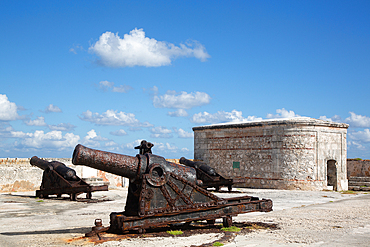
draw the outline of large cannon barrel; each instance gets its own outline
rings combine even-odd
[[[42,169],[43,170],[53,170],[55,171],[67,180],[74,180],[74,181],[78,180],[78,178],[75,170],[68,167],[64,164],[60,162],[56,161],[53,161],[49,162],[45,160],[41,159],[36,156],[33,156],[30,161],[30,164],[38,167]]]
[[[72,163],[75,165],[83,165],[124,177],[134,179],[140,176],[146,169],[146,163],[145,156],[141,155],[138,155],[135,157],[98,150],[88,148],[80,144],[78,144],[75,148],[72,159]]]
[[[180,164],[183,164],[194,168],[199,169],[208,174],[208,175],[215,176],[217,175],[215,169],[209,166],[204,162],[200,161],[193,161],[189,160],[184,157],[181,157],[180,160]]]

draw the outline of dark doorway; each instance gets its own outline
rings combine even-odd
[[[334,160],[328,160],[327,163],[327,186],[333,186],[333,190],[337,191],[337,172],[336,161]]]

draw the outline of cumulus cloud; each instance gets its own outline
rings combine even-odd
[[[25,121],[25,124],[29,126],[47,126],[47,124],[45,122],[45,118],[41,116],[42,117],[37,117],[37,119],[33,120]]]
[[[186,111],[183,109],[179,109],[173,112],[168,112],[168,115],[172,117],[187,117],[188,115],[187,111]]]
[[[101,81],[100,83],[99,81],[99,88],[104,91],[108,91],[106,90],[111,89],[112,92],[125,93],[129,92],[127,91],[134,89],[130,86],[126,85],[122,85],[118,86],[119,87],[114,86],[114,82],[105,81]]]
[[[43,148],[56,148],[62,150],[69,148],[74,148],[77,144],[80,138],[79,136],[72,133],[66,133],[64,136],[61,131],[53,131],[45,133],[42,131],[38,130],[33,133],[27,133],[20,131],[12,131],[11,133],[13,138],[21,138],[20,142],[16,142],[14,146],[20,146],[28,148],[34,148],[38,149]]]
[[[82,143],[85,145],[91,146],[94,147],[99,147],[101,141],[108,141],[108,139],[97,134],[95,130],[93,128],[92,131],[91,129],[83,139]]]
[[[109,147],[111,150],[113,146],[113,150],[117,150],[118,146],[119,146],[116,142],[112,141],[108,141],[110,142],[106,142],[104,145],[105,147]]]
[[[130,67],[137,66],[156,67],[170,65],[173,60],[178,57],[194,57],[203,61],[210,57],[206,51],[204,46],[197,41],[189,42],[186,44],[180,44],[180,46],[146,37],[143,29],[135,29],[124,35],[122,39],[119,35],[108,31],[102,34],[97,42],[89,48],[89,51],[96,54],[100,58],[98,61],[100,65],[110,67]]]
[[[73,131],[76,126],[73,125],[69,123],[61,123],[57,125],[48,125],[48,128],[51,130],[68,131]]]
[[[4,94],[0,94],[0,121],[10,121],[15,120],[19,118],[17,111],[17,107],[15,103],[9,101],[7,96]]]
[[[218,112],[213,114],[206,112],[195,114],[192,116],[191,121],[195,123],[209,123],[213,124],[215,123],[234,122],[242,122],[259,121],[263,119],[253,116],[249,116],[245,119],[242,115],[242,111],[232,110],[231,112],[219,111]]]
[[[351,128],[352,127],[357,128],[361,128],[370,127],[370,117],[359,115],[358,115],[353,112],[349,112],[351,116],[345,119],[345,122],[349,124]]]
[[[338,115],[334,115],[333,117],[329,118],[325,116],[320,116],[319,119],[326,121],[336,122],[340,123],[342,121],[340,116]]]
[[[43,112],[47,113],[56,112],[62,112],[62,110],[57,106],[52,105],[54,104],[49,104],[51,105],[47,106]]]
[[[69,123],[61,123],[57,125],[50,125],[46,124],[45,119],[43,116],[39,116],[41,117],[37,117],[37,119],[33,120],[24,121],[25,124],[29,126],[47,126],[50,130],[63,131],[70,131],[74,130],[75,126]]]
[[[153,101],[153,103],[154,107],[159,108],[167,108],[184,109],[188,109],[199,106],[205,105],[210,103],[211,98],[207,93],[201,92],[190,93],[184,92],[185,91],[179,93],[171,90],[169,90],[165,95],[159,96],[154,96]]]
[[[176,128],[175,131],[178,135],[179,138],[192,138],[194,137],[194,133],[192,132],[187,132],[184,130],[180,128],[177,130]]]
[[[131,113],[119,112],[112,110],[108,110],[105,112],[101,114],[97,113],[92,113],[91,111],[87,110],[87,111],[82,113],[79,117],[81,120],[93,123],[97,125],[126,126],[132,126],[134,127],[139,126],[144,127],[148,127],[152,126],[149,122],[140,123],[140,121],[136,119],[134,114]]]
[[[177,146],[173,145],[169,144],[171,143],[157,143],[155,142],[156,149],[163,151],[167,151],[176,153],[177,152],[179,148]]]
[[[0,120],[0,140],[3,138],[7,138],[12,137],[12,136],[11,132],[15,130],[13,128],[9,123],[5,122],[1,122]],[[1,141],[0,142],[1,144]]]
[[[190,149],[184,148],[180,148],[173,144],[168,143],[152,142],[151,143],[155,144],[154,145],[152,149],[153,153],[167,158],[171,158],[171,155],[178,158],[179,157],[179,152],[186,153],[181,155],[190,155],[189,150]],[[143,139],[137,139],[135,141],[121,145],[121,149],[120,151],[127,154],[133,153],[137,154],[137,150],[134,149],[134,147],[139,146],[142,140]]]
[[[110,132],[111,135],[118,136],[122,136],[127,135],[126,131],[122,129],[118,129],[120,130]]]
[[[359,131],[350,133],[348,134],[351,139],[356,140],[362,142],[370,142],[370,130],[368,129],[364,129],[363,131]]]
[[[164,127],[160,126],[160,127],[151,128],[149,131],[153,134],[149,135],[153,138],[172,138],[172,130],[168,129]]]
[[[267,118],[291,118],[300,117],[300,115],[294,113],[294,111],[288,111],[284,108],[280,109],[277,109],[276,112],[278,114],[267,114]]]
[[[348,141],[347,144],[348,142],[348,146],[353,146],[357,149],[362,150],[366,150],[366,148],[361,144],[357,142],[353,141]]]
[[[123,144],[122,147],[123,149],[129,151],[133,151],[137,145],[138,146],[139,146],[142,140],[143,139],[138,139],[130,143]]]

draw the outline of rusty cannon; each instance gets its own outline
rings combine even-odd
[[[215,188],[216,191],[219,191],[221,187],[227,187],[229,191],[232,191],[232,187],[234,184],[238,184],[245,183],[246,180],[243,178],[226,178],[221,175],[217,173],[215,169],[209,166],[209,165],[202,161],[192,161],[183,157],[181,157],[179,161],[181,165],[182,164],[195,168],[197,176],[197,179],[201,180],[203,182],[201,186],[201,187],[206,189],[211,188]]]
[[[105,228],[100,225],[92,229],[86,236],[91,236],[100,232],[105,231],[124,233],[133,230],[143,233],[146,229],[160,227],[173,224],[182,223],[190,224],[192,221],[205,220],[209,223],[214,223],[216,219],[223,218],[223,225],[227,227],[232,225],[232,217],[242,213],[255,212],[268,212],[272,210],[272,201],[268,199],[260,199],[256,197],[248,196],[229,198],[221,198],[209,192],[201,187],[202,181],[197,179],[196,170],[192,167],[166,161],[163,157],[146,152],[142,152],[135,157],[87,148],[79,144],[75,149],[73,154],[72,163],[76,165],[83,165],[125,177],[130,179],[125,208],[123,212],[111,212],[110,217],[110,228]]]
[[[108,191],[108,185],[91,186],[87,183],[78,177],[75,170],[68,167],[63,163],[57,161],[53,161],[49,162],[45,160],[41,159],[34,155],[30,160],[30,164],[38,167],[44,171],[41,185],[39,190],[36,190],[36,197],[43,198],[47,198],[51,195],[56,195],[61,198],[62,194],[66,194],[70,195],[70,200],[76,201],[79,194],[86,193],[86,198],[91,199],[93,191]]]

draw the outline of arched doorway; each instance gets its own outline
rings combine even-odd
[[[337,172],[336,161],[334,160],[328,160],[327,163],[327,186],[330,187],[332,186],[333,190],[337,191]]]

